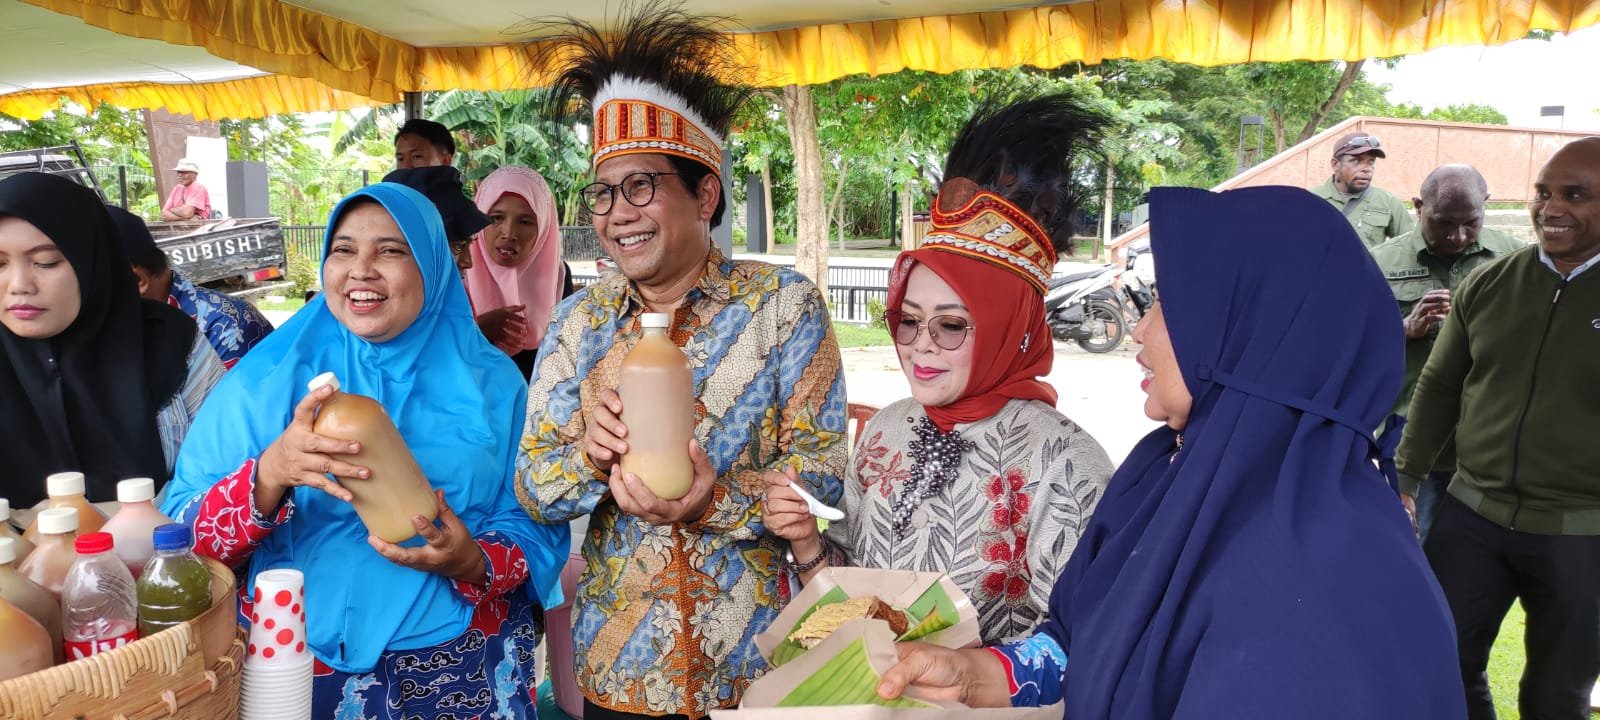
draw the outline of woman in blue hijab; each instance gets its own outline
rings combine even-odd
[[[559,572],[570,550],[567,527],[534,524],[517,504],[509,484],[527,389],[511,361],[483,339],[454,266],[439,213],[425,197],[404,186],[384,182],[355,192],[333,209],[324,246],[323,293],[243,358],[210,396],[183,445],[164,511],[195,528],[196,551],[232,565],[250,562],[242,614],[249,619],[255,573],[272,568],[295,568],[305,573],[306,641],[317,661],[313,697],[314,717],[533,717],[535,601],[548,608],[560,604]],[[313,434],[310,424],[330,388],[306,393],[308,380],[331,370],[344,390],[379,400],[440,497],[437,524],[416,519],[420,535],[399,547],[370,536],[348,501],[349,492],[328,476],[360,477],[366,469],[335,460],[328,452],[361,454],[355,443]]]
[[[1064,704],[1071,720],[1257,717],[1451,719],[1465,717],[1450,615],[1379,461],[1393,445],[1371,439],[1402,383],[1403,339],[1386,282],[1349,226],[1327,203],[1300,189],[1269,187],[1220,193],[1164,188],[1151,192],[1152,238],[1161,301],[1138,327],[1148,415],[1166,424],[1138,444],[1112,480],[1091,524],[1057,583],[1048,620],[1028,639],[1005,646],[958,652],[908,644],[878,690],[889,698],[909,687],[977,706]]]

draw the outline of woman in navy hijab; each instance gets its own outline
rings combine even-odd
[[[1031,637],[1010,645],[961,651],[907,644],[878,689],[887,698],[908,688],[975,706],[1046,705],[1062,701],[1071,720],[1256,717],[1447,719],[1465,717],[1450,616],[1405,514],[1379,463],[1393,445],[1373,440],[1369,430],[1380,425],[1402,382],[1403,338],[1386,282],[1349,226],[1327,203],[1300,189],[1267,186],[1222,193],[1162,188],[1151,193],[1152,237],[1161,302],[1138,326],[1147,415],[1166,424],[1140,441],[1114,477],[1087,531],[1057,583],[1048,619]]]

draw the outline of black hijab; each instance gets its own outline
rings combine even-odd
[[[81,302],[78,316],[64,331],[49,339],[26,339],[0,327],[0,469],[0,492],[18,507],[28,507],[44,497],[44,479],[50,473],[79,469],[87,475],[87,494],[92,502],[114,499],[116,482],[129,477],[152,477],[161,483],[169,476],[155,418],[187,378],[187,358],[197,332],[195,322],[176,309],[140,298],[129,260],[124,257],[116,228],[95,192],[68,179],[40,173],[22,173],[0,180],[0,216],[13,216],[31,223],[57,245],[77,276]]]

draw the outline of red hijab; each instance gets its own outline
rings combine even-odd
[[[972,423],[992,416],[1012,399],[1034,399],[1054,406],[1058,398],[1055,389],[1041,378],[1048,375],[1053,365],[1053,345],[1040,292],[1020,275],[988,262],[935,246],[900,253],[890,277],[887,305],[895,316],[899,313],[911,270],[919,263],[929,268],[953,288],[971,314],[974,329],[968,342],[975,343],[971,370],[962,397],[944,406],[924,407],[929,417],[941,431],[948,432],[958,423]]]

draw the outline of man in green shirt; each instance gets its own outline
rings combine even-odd
[[[1373,248],[1389,239],[1410,232],[1414,226],[1411,215],[1400,198],[1372,185],[1376,160],[1387,157],[1377,137],[1358,132],[1345,135],[1336,143],[1330,166],[1332,175],[1326,183],[1311,189],[1312,193],[1327,200],[1343,213],[1367,247]]]
[[[1407,340],[1405,383],[1392,411],[1405,417],[1419,376],[1437,338],[1441,322],[1449,310],[1451,294],[1474,269],[1501,256],[1527,246],[1523,242],[1483,226],[1484,208],[1489,195],[1485,179],[1469,165],[1442,165],[1424,180],[1419,197],[1413,199],[1419,222],[1418,227],[1371,249],[1398,302]],[[1417,493],[1414,521],[1424,538],[1454,469],[1454,447],[1447,447]]]
[[[1600,137],[1575,141],[1558,150],[1538,174],[1530,210],[1539,245],[1513,252],[1474,271],[1452,294],[1437,342],[1418,380],[1395,461],[1402,493],[1412,496],[1453,436],[1456,443],[1456,469],[1423,548],[1454,617],[1469,720],[1492,720],[1496,712],[1485,672],[1491,650],[1506,613],[1519,598],[1526,611],[1525,641],[1527,662],[1519,689],[1520,717],[1547,720],[1590,720],[1590,692],[1600,674],[1600,447],[1595,429],[1600,426],[1600,258]]]

